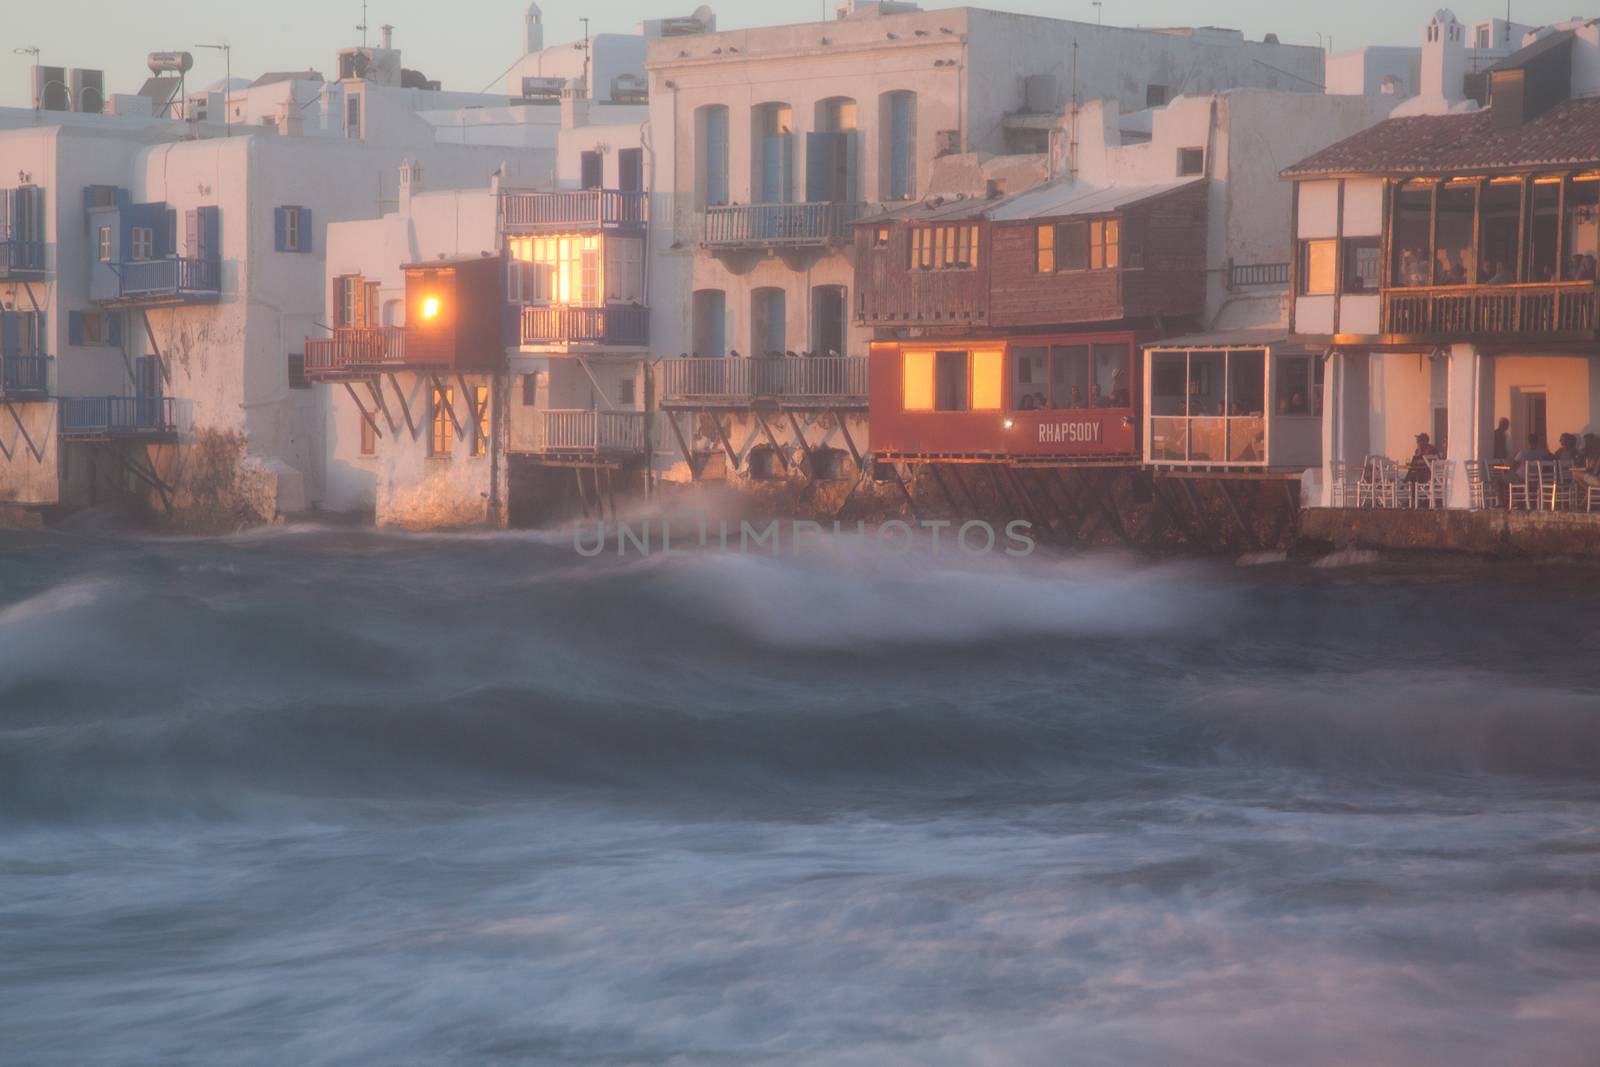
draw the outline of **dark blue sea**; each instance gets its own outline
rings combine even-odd
[[[0,533],[0,1063],[23,1065],[843,1064],[848,1065],[1525,1065],[1588,1067],[1600,1062],[1600,571],[1571,565],[1153,563],[1114,556],[887,554],[847,538],[822,538],[795,555],[579,556],[566,533],[431,536],[294,526],[220,539],[153,537],[86,524],[44,533]]]

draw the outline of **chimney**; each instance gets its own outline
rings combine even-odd
[[[542,12],[537,3],[530,3],[525,16],[526,51],[529,55],[543,50]]]
[[[392,49],[393,32],[394,28],[393,25],[385,24],[380,27],[381,33],[382,48],[386,50]]]
[[[580,78],[571,78],[561,93],[561,109],[562,127],[568,130],[589,125],[589,102],[584,80]]]
[[[399,182],[399,208],[401,213],[407,215],[411,214],[411,202],[414,195],[422,190],[422,168],[415,159],[407,159],[401,164]]]
[[[1420,96],[1442,100],[1447,106],[1464,100],[1464,81],[1466,69],[1466,49],[1464,28],[1450,9],[1439,9],[1429,21],[1422,53]]]

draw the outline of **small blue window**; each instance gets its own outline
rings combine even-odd
[[[314,246],[311,209],[297,206],[286,206],[275,209],[274,224],[275,250],[280,252],[301,253],[312,253]]]

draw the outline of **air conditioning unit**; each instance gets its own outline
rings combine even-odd
[[[70,111],[69,96],[70,88],[66,81],[67,69],[60,67],[34,65],[32,69],[32,79],[33,95],[40,109],[50,111]]]
[[[103,71],[74,68],[70,70],[68,80],[71,90],[72,103],[76,111],[84,113],[101,113],[105,110],[104,77]]]

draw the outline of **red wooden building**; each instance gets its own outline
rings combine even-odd
[[[1152,185],[1097,188],[1061,181],[1009,197],[932,200],[864,220],[856,230],[858,322],[874,328],[877,338],[871,347],[870,400],[872,450],[883,459],[913,461],[955,460],[1108,463],[1139,459],[1140,344],[1197,325],[1205,306],[1206,183],[1199,177]]]

